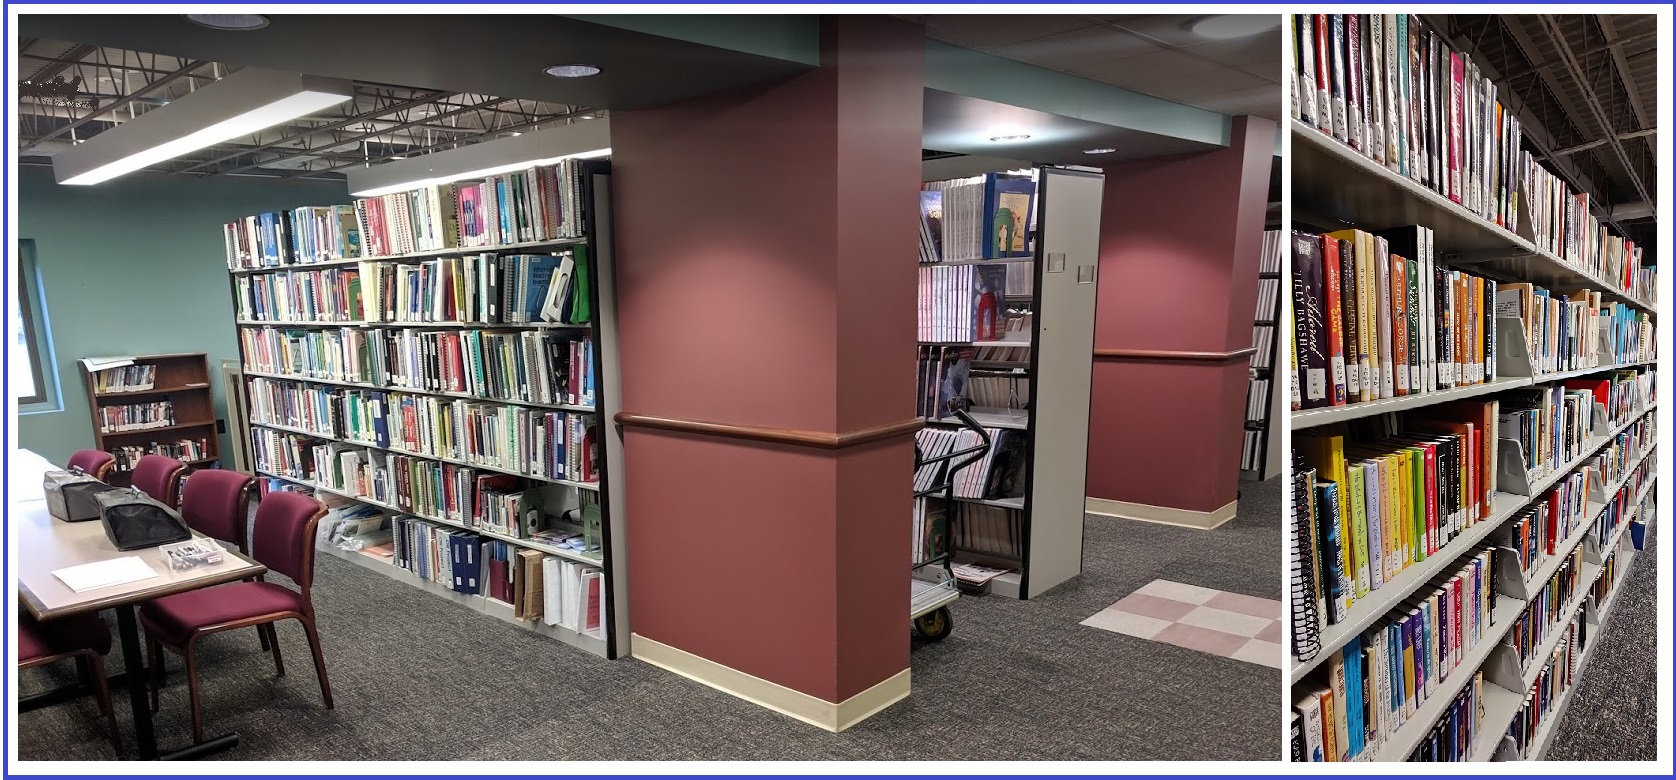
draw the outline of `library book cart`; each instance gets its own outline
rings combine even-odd
[[[1555,365],[1516,299],[1495,298],[1479,310],[1484,347],[1477,377],[1399,394],[1298,409],[1290,417],[1299,468],[1296,480],[1331,479],[1322,455],[1343,440],[1338,465],[1385,463],[1395,451],[1419,452],[1450,430],[1483,438],[1464,467],[1482,491],[1442,545],[1421,558],[1404,550],[1397,567],[1372,572],[1373,588],[1336,574],[1327,562],[1344,546],[1380,547],[1366,537],[1381,525],[1377,515],[1347,538],[1332,518],[1341,510],[1296,483],[1290,562],[1294,633],[1288,672],[1296,735],[1330,731],[1336,760],[1539,760],[1545,756],[1573,699],[1575,679],[1597,654],[1599,632],[1611,618],[1623,575],[1637,553],[1624,529],[1650,521],[1657,437],[1651,269],[1617,266],[1578,247],[1592,239],[1610,247],[1617,239],[1576,211],[1556,219],[1582,221],[1577,227],[1538,224],[1564,211],[1533,214],[1535,172],[1489,146],[1490,169],[1509,173],[1511,198],[1489,177],[1480,197],[1459,199],[1433,190],[1394,159],[1382,160],[1295,116],[1291,121],[1293,243],[1361,232],[1421,236],[1416,248],[1425,281],[1460,272],[1503,292],[1531,286],[1556,300],[1586,290],[1572,323],[1618,315],[1634,335],[1628,339],[1602,325],[1598,344],[1575,339],[1568,358]],[[1303,355],[1312,285],[1291,249],[1294,286],[1288,316]],[[1360,714],[1345,729],[1345,701],[1356,710],[1362,674],[1378,692],[1397,686],[1374,731]],[[1542,424],[1561,444],[1527,448],[1528,398],[1542,411],[1549,398],[1565,399]],[[1404,694],[1405,656],[1415,646],[1423,656],[1422,696]],[[1468,600],[1464,617],[1436,607],[1461,602],[1450,590],[1475,582],[1483,602]],[[1293,759],[1322,760],[1320,740],[1295,741]],[[1442,651],[1410,632],[1419,629],[1443,631]],[[1469,427],[1449,419],[1469,408],[1486,412]],[[1420,506],[1418,525],[1443,494],[1398,506]],[[1397,527],[1399,539],[1425,540],[1428,530]],[[1555,250],[1563,228],[1581,240]],[[1587,387],[1611,389],[1605,403]]]
[[[299,490],[317,494],[335,509],[322,526],[347,518],[319,550],[507,622],[611,659],[627,654],[628,620],[621,488],[622,448],[615,425],[606,424],[619,405],[609,162],[568,159],[553,165],[356,200],[351,206],[316,207],[249,217],[225,226],[241,353],[242,407],[248,414],[248,461],[262,491]]]

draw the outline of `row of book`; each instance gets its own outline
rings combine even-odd
[[[558,254],[471,255],[434,259],[416,263],[364,263],[361,267],[362,288],[368,298],[362,309],[374,312],[382,322],[465,322],[503,324],[555,323],[588,324],[592,317],[590,271],[583,246]]]
[[[1524,701],[1515,712],[1507,731],[1514,757],[1522,760],[1532,758],[1531,752],[1536,743],[1537,736],[1553,717],[1560,698],[1573,684],[1588,635],[1587,623],[1580,611],[1576,620],[1568,624],[1566,635],[1545,661],[1530,690],[1526,692]]]
[[[1606,554],[1602,562],[1599,576],[1591,586],[1589,595],[1593,608],[1597,613],[1603,607],[1618,583],[1622,570],[1616,548]]]
[[[1647,447],[1653,446],[1652,430],[1641,420],[1614,435],[1600,451],[1587,462],[1600,477],[1600,484],[1607,485],[1622,479],[1627,469],[1638,464]],[[1626,413],[1623,418],[1630,418]]]
[[[1651,288],[1651,269],[1647,267],[1644,249],[1628,239],[1612,235],[1595,214],[1589,193],[1573,191],[1565,181],[1545,168],[1527,154],[1524,159],[1526,188],[1530,202],[1533,238],[1537,248],[1560,258],[1572,266],[1607,281],[1623,290],[1638,295]]]
[[[936,559],[948,552],[947,521],[949,509],[946,501],[920,497],[913,501],[911,561],[916,566]]]
[[[1588,193],[1576,193],[1524,148],[1522,121],[1500,99],[1498,86],[1467,54],[1452,50],[1448,40],[1412,14],[1318,14],[1293,16],[1294,46],[1291,52],[1292,116],[1390,170],[1450,199],[1483,219],[1515,233],[1526,219],[1537,248],[1633,294],[1648,297],[1653,285],[1643,248],[1610,233],[1594,213]]]
[[[1507,635],[1506,642],[1513,650],[1519,662],[1522,673],[1529,670],[1543,644],[1557,630],[1561,630],[1561,622],[1566,616],[1566,610],[1576,600],[1582,575],[1583,551],[1578,548],[1569,553],[1558,568],[1534,595],[1513,623]]]
[[[1290,55],[1294,118],[1316,128],[1371,160],[1457,203],[1473,213],[1511,231],[1518,229],[1521,177],[1531,156],[1523,149],[1521,124],[1514,112],[1500,103],[1497,85],[1466,54],[1452,50],[1446,38],[1411,14],[1317,14],[1293,16],[1295,47]]]
[[[331,267],[322,269],[300,269],[242,276],[235,279],[236,319],[255,321],[302,321],[359,322],[368,319],[360,269]]]
[[[603,625],[601,607],[605,576],[600,568],[527,549],[517,548],[503,541],[413,517],[394,518],[392,563],[423,580],[441,583],[457,593],[485,596],[512,607],[514,617],[569,629],[589,636],[602,637]]]
[[[115,470],[119,472],[131,471],[145,455],[152,454],[161,455],[190,463],[207,459],[212,451],[208,438],[190,439],[184,438],[179,440],[154,442],[141,446],[121,446],[107,448],[115,459]]]
[[[175,425],[176,421],[173,402],[168,400],[154,402],[96,407],[96,413],[101,433],[111,433],[167,427]]]
[[[1606,502],[1591,528],[1596,545],[1603,545],[1620,529],[1623,522],[1634,516],[1639,508],[1636,503],[1642,491],[1657,474],[1657,458],[1650,453],[1628,475],[1617,492],[1606,496]]]
[[[224,233],[228,267],[233,270],[305,264],[361,257],[381,257],[457,248],[483,247],[577,238],[584,234],[579,163],[566,159],[554,165],[401,192],[357,199],[349,206],[315,207],[260,214],[225,224]]]
[[[1492,515],[1496,485],[1497,402],[1492,399],[1458,402],[1357,421],[1345,429],[1298,432],[1293,436],[1293,448],[1302,455],[1308,475],[1309,524],[1300,561],[1317,590],[1311,596],[1329,625],[1345,621],[1354,602],[1383,587],[1404,570],[1441,551],[1453,538]]]
[[[96,393],[132,392],[152,390],[155,386],[156,364],[136,364],[94,372]]]
[[[388,388],[437,393],[461,393],[493,400],[541,404],[593,405],[597,378],[592,337],[532,331],[447,330],[363,328],[284,328],[267,326],[240,328],[239,335],[246,366],[251,370],[326,381],[363,383]]]
[[[1589,390],[1562,384],[1513,389],[1501,394],[1500,436],[1505,441],[1516,444],[1527,474],[1532,478],[1544,476],[1582,454],[1594,437],[1597,423],[1604,426],[1606,421],[1598,417],[1594,396]]]
[[[1539,374],[1634,362],[1649,362],[1655,359],[1656,336],[1650,313],[1619,303],[1604,301],[1602,292],[1588,290],[1552,291],[1526,283],[1500,283],[1496,293],[1497,317],[1518,317],[1524,325],[1533,370]]]
[[[1029,255],[1036,184],[1033,175],[990,173],[979,176],[925,183],[922,187],[920,206],[920,262],[927,263],[1021,257]]]
[[[1363,761],[1377,754],[1385,739],[1414,717],[1426,700],[1437,694],[1438,686],[1459,670],[1467,654],[1487,637],[1497,598],[1496,549],[1482,545],[1459,567],[1436,577],[1384,618],[1331,654],[1320,674],[1308,679],[1295,689],[1294,706],[1301,715],[1307,756],[1316,761]]]
[[[1503,528],[1497,531],[1498,540],[1517,564],[1522,579],[1528,579],[1550,557],[1559,552],[1559,546],[1572,536],[1585,520],[1590,480],[1596,473],[1585,467],[1568,475],[1544,493],[1543,497],[1524,508]]]
[[[1019,510],[983,504],[956,502],[951,511],[955,513],[956,520],[953,541],[956,549],[982,556],[993,556],[1012,561],[1022,560],[1023,551],[1024,513]]]
[[[978,432],[968,429],[923,428],[916,435],[916,447],[924,461],[972,450],[970,455],[924,464],[915,474],[915,490],[921,492],[952,482],[954,497],[973,499],[1017,498],[1023,496],[1026,459],[1026,431],[1014,429],[984,429],[989,438],[989,447],[981,453],[974,451],[983,444]]]
[[[522,407],[366,389],[311,385],[284,380],[253,378],[249,380],[250,420],[257,425],[277,425],[306,431],[325,437],[386,449],[397,449],[466,462],[480,467],[545,478],[587,482],[597,481],[597,424],[593,414],[537,410]]]
[[[1431,229],[1411,225],[1374,234],[1355,229],[1321,235],[1297,229],[1292,235],[1294,356],[1293,409],[1303,409],[1391,398],[1493,381],[1496,377],[1496,281],[1435,264]]]
[[[918,303],[918,341],[926,343],[964,343],[1002,340],[1006,331],[1006,269],[1001,265],[967,264],[945,266],[923,266],[919,268]]]
[[[469,255],[408,263],[362,263],[357,267],[334,267],[319,269],[288,269],[239,277],[236,281],[238,319],[255,321],[410,322],[462,322],[491,325],[545,323],[585,325],[592,321],[592,296],[590,274],[583,247],[560,254]]]

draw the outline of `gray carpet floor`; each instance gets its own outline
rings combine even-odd
[[[323,709],[301,630],[293,622],[279,626],[288,675],[279,678],[250,630],[211,638],[202,651],[206,721],[211,734],[237,731],[242,744],[217,758],[255,760],[565,760],[826,760],[1271,760],[1281,757],[1280,670],[1078,625],[1086,618],[1156,578],[1276,599],[1280,598],[1281,479],[1245,486],[1238,519],[1210,532],[1094,517],[1086,523],[1085,574],[1028,603],[996,597],[964,598],[952,606],[955,630],[943,643],[914,643],[912,696],[840,734],[831,734],[632,659],[608,661],[472,611],[336,558],[320,556],[314,595],[337,708]],[[19,720],[20,758],[98,760],[111,756],[96,706],[88,699],[23,714]],[[156,723],[164,748],[184,746],[192,738],[185,682],[180,660],[174,659]],[[72,678],[66,671],[30,671],[22,681],[26,694]],[[124,691],[118,691],[118,714],[129,746],[134,745]]]
[[[1604,630],[1595,640],[1600,643],[1577,681],[1573,699],[1561,721],[1548,760],[1633,761],[1657,761],[1658,690],[1657,683],[1659,633],[1657,603],[1658,567],[1655,524],[1649,531],[1644,550],[1634,556]]]

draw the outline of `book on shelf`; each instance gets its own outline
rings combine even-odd
[[[96,393],[136,392],[152,390],[155,386],[157,365],[152,364],[144,364],[110,368],[94,372]]]
[[[112,447],[108,449],[115,459],[115,470],[121,472],[132,471],[140,459],[149,454],[161,455],[189,463],[193,463],[206,460],[213,456],[214,450],[208,438],[182,438],[174,440],[153,442],[142,446],[127,445]]]
[[[1353,229],[1325,234],[1294,230],[1292,245],[1294,335],[1299,361],[1294,380],[1300,389],[1294,410],[1372,401],[1495,381],[1497,377],[1496,312],[1497,281],[1434,264],[1430,230],[1418,225],[1373,233]]]
[[[96,408],[100,432],[107,434],[169,427],[177,424],[173,402],[169,400],[157,402],[102,406]]]
[[[1036,185],[1033,175],[990,173],[979,176],[925,183],[922,188],[920,207],[920,262],[950,262],[1023,257],[1029,254]]]
[[[1439,574],[1369,627],[1334,650],[1319,670],[1298,683],[1293,708],[1303,716],[1305,744],[1321,748],[1308,751],[1314,760],[1358,761],[1371,759],[1398,730],[1403,728],[1445,681],[1460,673],[1474,676],[1472,682],[1462,688],[1464,694],[1475,697],[1482,683],[1478,669],[1466,663],[1467,654],[1490,638],[1490,621],[1497,603],[1496,548],[1481,546],[1454,568]],[[1462,760],[1471,750],[1457,747],[1450,755]]]
[[[1004,340],[1007,332],[1006,286],[1007,272],[1005,266],[964,264],[949,266],[922,266],[919,270],[918,341],[930,343],[965,343]]]
[[[308,207],[248,216],[223,225],[228,269],[233,270],[261,269],[413,254],[454,249],[566,240],[582,236],[581,172],[576,160],[565,160],[558,163],[471,180],[361,198],[348,205]]]

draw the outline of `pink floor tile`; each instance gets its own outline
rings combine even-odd
[[[1247,615],[1278,620],[1281,616],[1281,606],[1278,600],[1263,599],[1247,595],[1227,592],[1220,592],[1205,602],[1206,606]]]
[[[1281,640],[1280,622],[1277,620],[1268,627],[1259,632],[1254,638],[1259,640],[1278,644]]]
[[[1185,624],[1175,623],[1158,632],[1153,639],[1186,648],[1224,657],[1231,657],[1251,640],[1246,637]]]
[[[1197,607],[1193,604],[1139,593],[1131,593],[1112,606],[1115,609],[1168,621],[1176,621]]]

